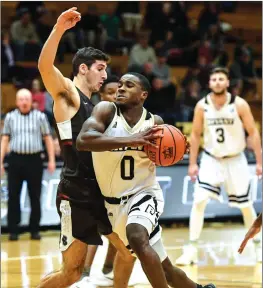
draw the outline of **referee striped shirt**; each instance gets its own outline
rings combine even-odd
[[[42,140],[43,136],[50,134],[50,127],[47,119],[45,114],[37,110],[32,110],[27,114],[22,114],[19,109],[15,109],[14,111],[8,112],[4,121],[4,127],[1,135],[6,135],[10,136],[10,151],[20,154],[32,154],[37,153],[43,151],[43,147]]]

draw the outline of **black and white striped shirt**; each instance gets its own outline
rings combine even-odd
[[[44,113],[37,110],[32,110],[27,114],[22,114],[18,109],[13,110],[15,111],[8,112],[4,121],[4,127],[1,135],[6,135],[10,136],[10,151],[21,154],[30,154],[37,153],[43,151],[42,137],[50,134],[50,127],[47,119]]]

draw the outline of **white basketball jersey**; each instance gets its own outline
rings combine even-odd
[[[150,161],[143,149],[143,147],[125,147],[110,151],[102,152],[92,152],[93,162],[94,167],[97,180],[103,195],[109,197],[114,197],[118,198],[145,190],[150,187],[157,185],[159,185],[156,179],[156,168],[154,163]],[[143,112],[141,118],[133,128],[130,127],[121,113],[119,108],[116,107],[116,111],[112,122],[104,133],[105,134],[112,137],[126,137],[145,130],[154,125],[154,116],[145,109],[143,107]]]
[[[203,106],[204,110],[204,149],[211,154],[216,157],[232,156],[240,153],[244,150],[246,146],[245,135],[245,131],[241,120],[238,114],[235,102],[235,97],[228,93],[226,102],[224,106],[218,110],[214,106],[209,93],[201,102]]]

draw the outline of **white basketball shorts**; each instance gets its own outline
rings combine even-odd
[[[161,227],[158,223],[159,217],[163,213],[164,205],[163,192],[158,185],[151,188],[136,194],[132,197],[125,203],[118,205],[109,204],[108,202],[105,202],[105,206],[108,212],[108,216],[110,221],[112,225],[113,231],[117,233],[128,249],[130,248],[126,234],[126,225],[134,223],[139,224],[145,227],[148,232],[149,236],[149,240],[150,244],[157,253],[162,261],[167,257],[167,255],[164,249],[161,239]]]
[[[200,202],[211,197],[222,201],[221,192],[221,188],[223,185],[228,194],[229,206],[236,207],[240,208],[245,207],[251,204],[250,187],[250,174],[248,165],[247,160],[244,154],[242,153],[234,157],[222,159],[218,159],[211,156],[203,152],[201,159],[199,170],[198,178],[195,185],[194,200],[196,202]]]

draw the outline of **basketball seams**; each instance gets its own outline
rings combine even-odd
[[[177,128],[171,125],[166,124],[162,124],[160,128],[161,131],[162,129],[162,135],[166,134],[167,132],[167,140],[165,137],[159,138],[157,142],[159,142],[159,147],[158,149],[151,147],[147,145],[146,153],[150,160],[154,162],[157,166],[168,166],[173,165],[180,161],[180,160],[181,159],[177,160],[177,151],[180,155],[183,154],[184,156],[186,145],[186,140],[181,131]],[[166,140],[168,145],[168,148],[172,146],[174,147],[174,151],[172,160],[166,159],[166,157],[162,157],[163,148],[166,146]],[[155,157],[150,156],[152,153],[155,154]],[[170,139],[169,136],[169,132],[172,137]],[[181,136],[181,141],[179,136],[177,135],[180,134]],[[165,141],[163,145],[163,140]],[[179,150],[177,149],[179,146]],[[167,153],[169,152],[165,150]],[[164,147],[161,146],[164,145]],[[179,145],[178,147],[176,146]],[[185,150],[180,150],[183,149]]]
[[[174,153],[174,157],[172,163],[174,163],[176,155],[176,142],[173,134],[168,125],[166,125],[167,128],[171,134],[174,142],[174,149],[175,149]]]
[[[169,126],[175,130],[175,131],[180,132],[178,134],[182,137],[185,142],[185,138],[184,138],[182,133],[181,130],[171,125]]]
[[[163,138],[161,138],[160,141],[159,146],[159,150],[158,148],[159,152],[159,165],[162,166],[161,159],[161,151],[160,146],[161,148]],[[164,128],[162,128],[162,134],[164,134]]]

